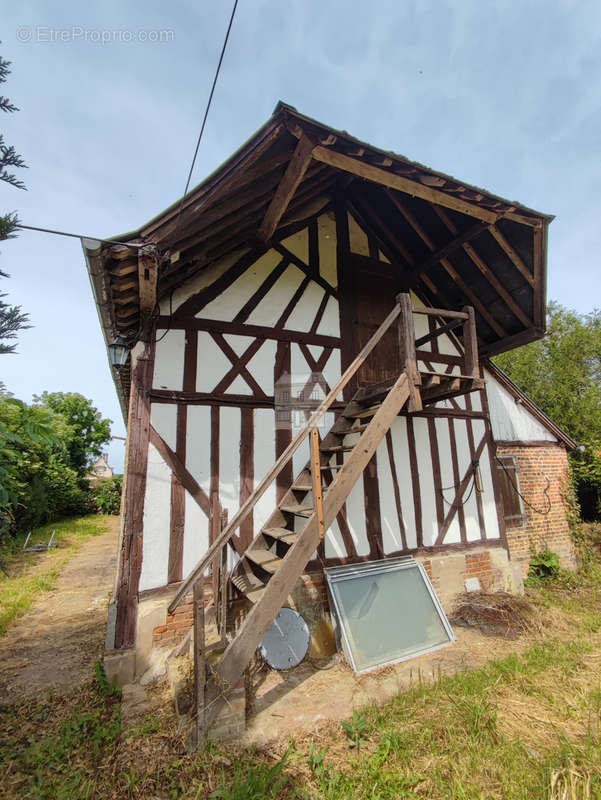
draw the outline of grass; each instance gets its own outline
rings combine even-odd
[[[34,600],[40,593],[52,590],[56,582],[59,572],[77,551],[85,539],[90,536],[100,535],[108,530],[110,522],[108,517],[95,515],[68,519],[52,523],[34,530],[29,543],[48,541],[53,530],[57,529],[53,544],[57,545],[45,553],[26,553],[22,551],[25,534],[18,537],[0,555],[5,572],[0,572],[0,636],[3,636],[14,621],[26,613]]]
[[[318,732],[262,749],[208,745],[198,753],[186,754],[174,724],[173,710],[156,688],[151,714],[127,726],[121,719],[118,699],[98,668],[88,684],[70,696],[33,700],[3,711],[0,757],[4,763],[0,795],[19,799],[102,800],[111,798],[177,800],[259,800],[265,798],[317,800],[390,800],[400,798],[444,800],[601,800],[601,570],[594,564],[575,577],[561,574],[528,590],[528,598],[545,623],[536,639],[519,641],[520,652],[508,651],[479,668],[416,683],[383,705],[364,707],[343,724],[333,723]]]

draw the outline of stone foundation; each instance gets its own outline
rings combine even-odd
[[[566,448],[562,445],[550,442],[533,445],[499,445],[497,450],[498,456],[513,456],[519,464],[519,487],[524,499],[523,506],[525,521],[522,526],[506,528],[506,536],[511,560],[520,565],[523,575],[527,574],[531,554],[547,547],[559,555],[562,566],[567,569],[575,569],[576,561],[566,515],[567,509],[567,493],[569,485],[569,468]],[[545,476],[549,478],[549,487],[545,494],[546,482]]]

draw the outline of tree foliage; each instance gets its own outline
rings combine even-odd
[[[93,502],[100,513],[117,515],[120,511],[122,487],[122,483],[123,479],[121,475],[114,475],[113,477],[99,480],[92,489]]]
[[[47,401],[28,405],[6,394],[0,395],[0,533],[25,530],[60,517],[86,513],[92,508],[88,481],[85,476],[87,465],[104,443],[110,439],[110,420],[104,420],[88,400],[77,394],[43,393]]]
[[[517,385],[580,445],[580,449],[571,454],[571,461],[579,493],[595,492],[597,505],[601,496],[601,313],[598,309],[584,316],[553,302],[549,304],[546,336],[542,339],[495,357],[494,362],[503,369]]]
[[[5,300],[7,294],[0,291],[0,353],[15,353],[16,343],[10,341],[16,339],[18,331],[29,328],[29,315],[23,312],[20,306],[8,304]],[[13,168],[21,169],[27,167],[23,159],[16,151],[14,146],[5,144],[3,136],[0,132],[0,180],[16,188],[26,190],[25,184],[12,172]],[[0,217],[0,241],[13,238],[19,223],[16,212],[9,212]],[[11,114],[19,109],[6,97],[0,95],[0,111]],[[0,84],[6,82],[7,78],[10,73],[10,62],[0,57]],[[8,278],[8,274],[0,270],[0,278]],[[12,343],[6,344],[7,340]]]
[[[62,416],[73,431],[67,443],[69,465],[83,477],[92,461],[99,457],[105,444],[110,441],[111,431],[110,427],[112,420],[103,419],[99,411],[93,406],[91,401],[77,393],[49,392],[44,392],[41,396],[34,399],[43,406]]]

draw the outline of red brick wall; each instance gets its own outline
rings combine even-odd
[[[153,634],[153,646],[174,646],[181,642],[193,623],[193,604],[191,600],[189,602],[183,603],[175,609],[174,614],[167,614],[165,624],[154,629]]]
[[[563,446],[552,442],[535,446],[513,445],[498,445],[498,456],[513,456],[519,464],[519,485],[521,493],[527,502],[523,502],[526,523],[520,527],[507,528],[506,534],[511,559],[520,563],[523,573],[527,573],[531,553],[547,546],[560,556],[562,566],[573,569],[575,565],[574,553],[566,515],[567,508],[566,501],[569,471],[567,452]],[[545,493],[547,476],[550,482],[547,493]],[[536,513],[548,509],[548,513]]]

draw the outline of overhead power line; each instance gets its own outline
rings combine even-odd
[[[183,204],[188,193],[189,188],[195,164],[212,101],[214,92],[223,60],[238,3],[238,0],[235,0],[230,18],[228,27],[217,66],[202,122],[193,157],[186,183],[184,193],[180,201],[175,227],[177,227],[182,210]]]

